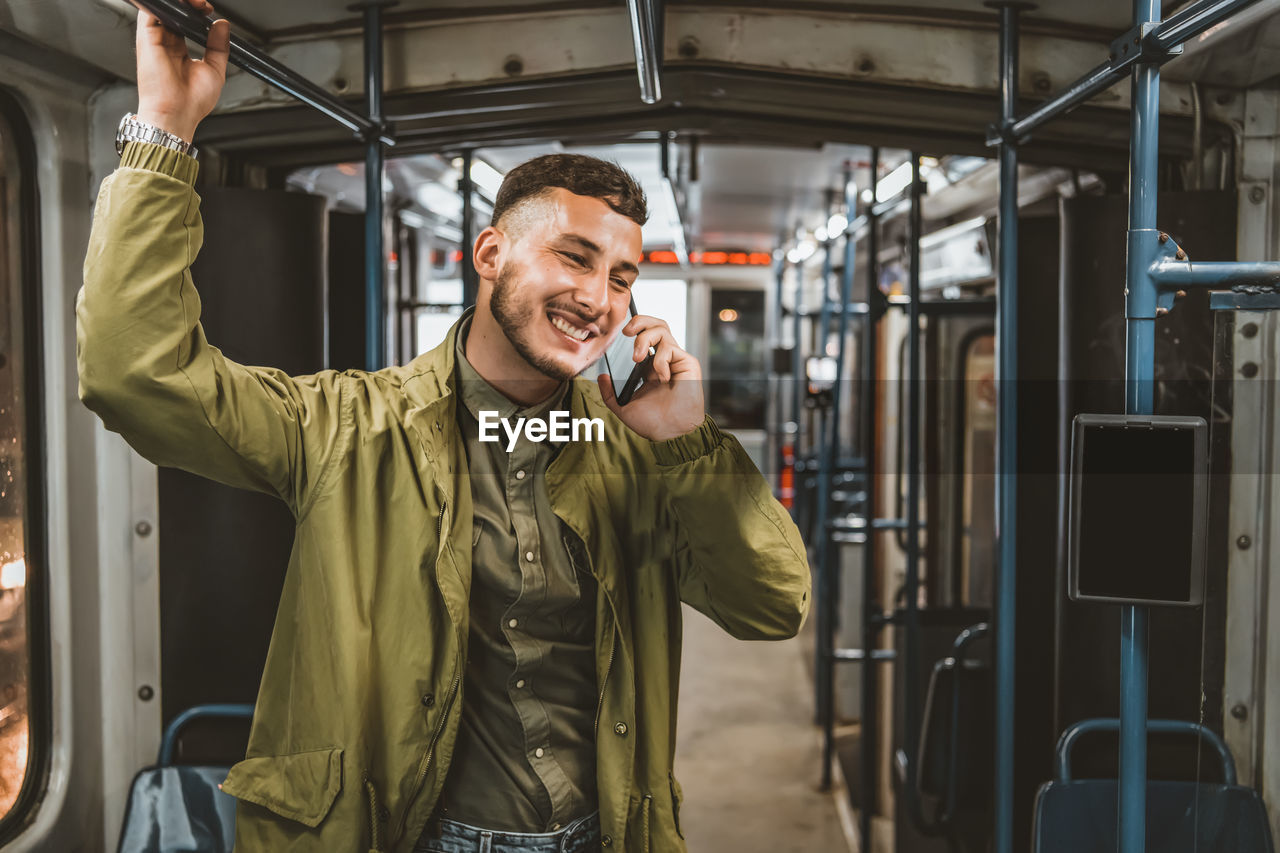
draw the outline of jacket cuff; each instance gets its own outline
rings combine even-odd
[[[709,414],[705,416],[703,423],[692,431],[684,435],[661,441],[652,442],[652,447],[657,464],[665,466],[671,466],[693,461],[713,451],[723,440],[723,434]]]
[[[150,143],[131,141],[125,145],[120,164],[120,168],[132,168],[152,171],[181,181],[193,186],[199,169],[199,164],[196,159],[170,148]]]

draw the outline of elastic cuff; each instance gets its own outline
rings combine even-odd
[[[663,441],[651,442],[656,461],[659,465],[670,466],[692,461],[706,455],[716,448],[723,441],[723,434],[709,414],[701,425],[687,434]]]
[[[132,141],[126,142],[120,163],[120,168],[133,168],[153,171],[193,185],[199,169],[199,164],[196,159],[170,148],[150,143]]]

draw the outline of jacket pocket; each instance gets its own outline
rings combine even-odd
[[[237,798],[263,807],[280,816],[312,828],[318,827],[331,809],[342,786],[342,749],[334,747],[282,755],[249,758],[232,766],[222,786],[224,792]]]
[[[680,823],[680,809],[682,804],[683,796],[681,787],[675,778],[673,772],[668,772],[672,802],[674,828],[678,836],[683,840],[684,837]]]

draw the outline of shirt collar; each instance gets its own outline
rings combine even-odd
[[[467,315],[460,321],[455,346],[455,360],[460,397],[468,412],[478,421],[480,411],[497,411],[500,418],[532,417],[543,418],[551,409],[563,409],[570,383],[564,380],[545,400],[523,408],[509,399],[485,380],[468,361],[465,354],[465,341],[469,332],[472,316]]]

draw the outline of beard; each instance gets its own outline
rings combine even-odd
[[[540,312],[538,306],[519,302],[516,296],[519,285],[512,263],[508,261],[501,267],[490,298],[490,311],[504,334],[515,350],[527,363],[546,376],[559,381],[564,381],[573,378],[578,371],[548,355],[538,353],[530,342],[530,330]]]

